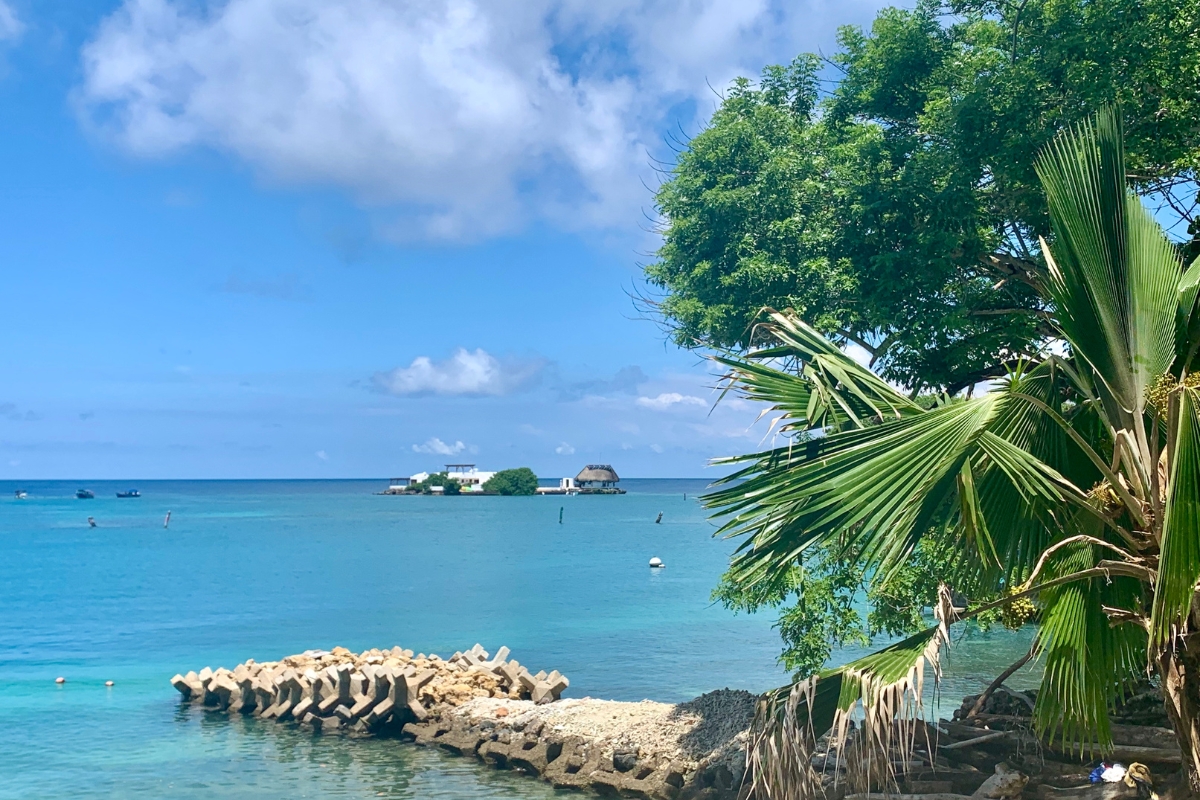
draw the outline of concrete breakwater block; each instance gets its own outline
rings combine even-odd
[[[501,646],[493,655],[478,644],[447,659],[397,647],[354,653],[346,649],[312,650],[265,663],[248,660],[232,669],[209,668],[174,676],[170,681],[183,700],[215,712],[244,714],[309,727],[323,735],[337,731],[363,735],[389,735],[479,759],[494,767],[525,772],[559,786],[650,798],[736,800],[745,766],[745,739],[756,700],[750,693],[722,690],[680,705],[561,699],[570,682],[561,672],[530,671]]]
[[[502,646],[493,656],[478,644],[447,659],[395,647],[388,650],[371,649],[358,654],[337,646],[330,651],[311,650],[273,662],[247,661],[230,670],[222,667],[175,675],[170,682],[185,701],[232,713],[255,714],[264,719],[299,722],[324,732],[346,728],[367,733],[391,727],[397,730],[409,722],[420,723],[477,698],[500,698],[552,704],[569,686],[569,681],[557,672],[532,674],[517,661],[509,659],[510,649]]]

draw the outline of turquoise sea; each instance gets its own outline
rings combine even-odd
[[[545,798],[556,792],[530,778],[486,770],[472,762],[390,741],[351,739],[181,707],[167,680],[175,673],[341,645],[355,650],[396,645],[446,655],[479,642],[491,650],[505,643],[522,663],[570,676],[568,696],[677,701],[725,686],[759,691],[783,683],[787,677],[775,662],[780,647],[769,616],[736,616],[708,601],[733,544],[710,537],[714,528],[696,501],[703,480],[625,480],[628,495],[594,497],[466,498],[377,496],[387,481],[282,481],[0,482],[0,798]],[[1028,647],[1027,635],[995,631],[971,635],[953,648],[942,693],[947,707],[983,684]],[[114,494],[135,485],[143,497],[118,500]],[[76,500],[75,489],[92,488],[96,500]],[[652,555],[667,562],[660,572],[646,568]]]

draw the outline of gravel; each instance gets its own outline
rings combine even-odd
[[[642,752],[697,761],[710,757],[717,758],[742,751],[757,697],[746,691],[725,689],[708,693],[682,704],[668,704],[644,700],[640,702],[624,702],[590,699],[565,699],[543,706],[526,701],[478,697],[452,712],[476,721],[493,720],[499,725],[521,731],[541,722],[542,736],[552,732],[564,736],[575,735],[591,739],[607,750],[637,749]]]

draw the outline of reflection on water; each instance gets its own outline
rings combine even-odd
[[[202,750],[212,759],[222,759],[225,765],[206,776],[204,769],[169,786],[176,797],[324,797],[445,798],[547,798],[556,794],[551,787],[518,774],[482,769],[472,761],[395,740],[351,735],[323,735],[290,723],[264,722],[255,718],[218,713],[192,707],[181,707],[174,717],[187,736],[189,728],[198,730]]]

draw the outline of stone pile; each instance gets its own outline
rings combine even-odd
[[[446,659],[395,647],[389,650],[372,649],[356,654],[339,646],[330,651],[312,650],[277,661],[258,663],[250,659],[232,669],[209,669],[174,676],[170,681],[185,700],[223,711],[257,715],[264,719],[293,720],[325,731],[346,728],[361,732],[401,728],[409,722],[422,722],[477,698],[504,698],[542,704],[557,701],[570,682],[558,672],[532,674],[516,660],[509,660],[510,649],[502,647],[492,656],[480,644]]]
[[[498,698],[479,698],[430,721],[405,725],[404,732],[419,744],[437,747],[455,754],[475,757],[497,768],[510,769],[537,776],[557,787],[592,790],[607,795],[638,796],[664,800],[736,800],[743,788],[746,738],[757,698],[748,692],[725,689],[711,692],[686,703],[620,702],[582,698],[541,706],[526,701]]]

